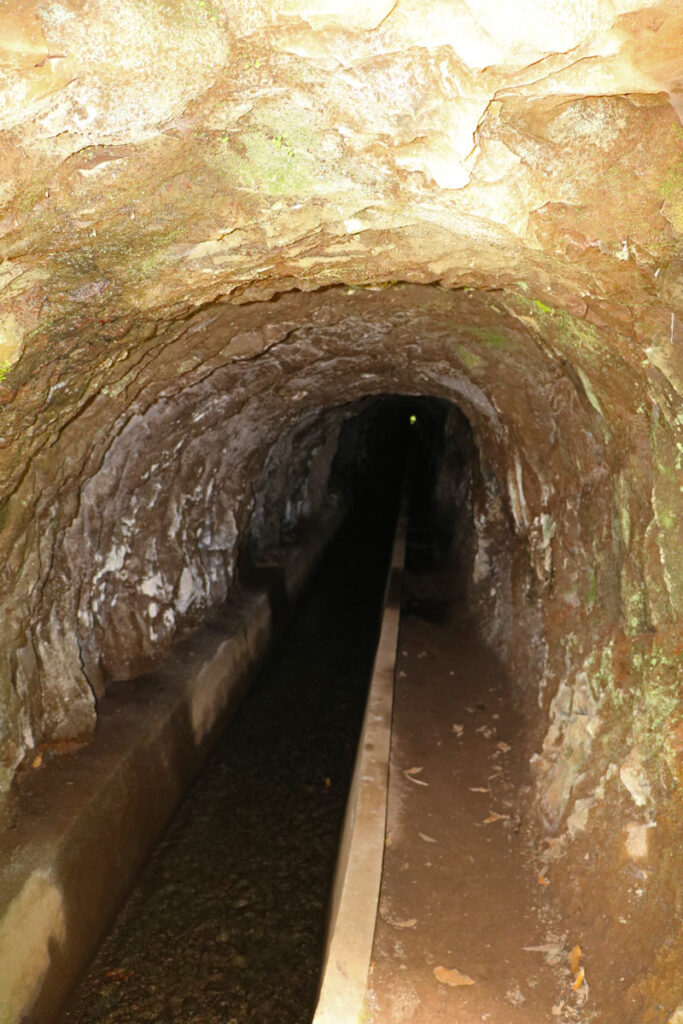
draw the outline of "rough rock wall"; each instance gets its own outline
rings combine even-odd
[[[249,526],[249,556],[257,562],[267,556],[268,549],[276,546],[293,533],[319,510],[330,493],[332,465],[337,449],[341,425],[351,411],[342,409],[314,410],[301,418],[293,428],[278,437],[268,452],[261,478],[253,488],[255,499]]]
[[[0,321],[0,695],[1,789],[33,744],[90,731],[101,686],[135,671],[225,596],[233,583],[236,553],[259,501],[254,482],[305,509],[298,476],[273,467],[292,450],[285,438],[310,423],[312,450],[321,411],[381,393],[433,395],[454,402],[470,420],[479,455],[474,501],[473,591],[487,634],[519,681],[521,701],[536,715],[535,769],[539,810],[548,828],[573,850],[607,802],[626,799],[637,829],[664,815],[682,744],[676,717],[680,694],[683,294],[683,9],[679,0],[525,0],[521,2],[292,0],[273,6],[250,0],[120,0],[21,0],[0,5]],[[621,834],[610,856],[624,855]]]

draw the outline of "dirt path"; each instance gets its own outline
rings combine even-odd
[[[545,883],[520,832],[520,812],[528,779],[522,757],[522,722],[509,700],[509,683],[495,658],[483,648],[463,607],[444,603],[445,576],[407,574],[396,684],[387,842],[379,918],[375,937],[370,1002],[375,1024],[480,1024],[563,1024],[591,1019],[584,985],[575,993],[568,955],[575,942],[553,922]]]

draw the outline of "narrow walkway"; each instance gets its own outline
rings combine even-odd
[[[327,908],[342,821],[376,643],[393,513],[377,500],[336,543],[273,662],[256,682],[203,775],[195,785],[64,1016],[64,1024],[132,1024],[143,1022],[195,1024],[301,1024],[312,1018],[321,967]]]
[[[521,722],[510,701],[510,686],[496,659],[477,640],[475,628],[461,604],[448,605],[446,575],[406,573],[395,695],[386,852],[369,992],[371,1019],[376,1024],[560,1024],[591,1019],[577,1009],[566,953],[573,942],[553,928],[547,893],[519,828],[520,797],[528,780],[521,754]]]

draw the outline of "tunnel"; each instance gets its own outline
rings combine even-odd
[[[494,0],[292,0],[273,6],[250,0],[120,0],[22,0],[0,17],[0,551],[0,1020],[52,1024],[153,851],[188,816],[207,761],[220,759],[300,620],[332,602],[315,589],[342,569],[371,575],[348,585],[367,596],[368,675],[383,613],[382,596],[397,515],[406,526],[384,864],[367,1011],[380,1024],[454,1019],[527,1024],[679,1024],[683,1019],[681,620],[682,586],[683,16],[679,0],[526,0],[512,7]],[[424,888],[424,914],[398,906],[392,879],[418,860],[443,882],[441,906],[458,917],[438,932],[439,886]],[[336,818],[320,904],[323,919],[342,820]],[[527,938],[514,928],[533,911],[539,929]],[[116,996],[126,988],[125,971],[108,979]],[[423,844],[400,859],[409,831]],[[342,787],[327,787],[343,815]]]

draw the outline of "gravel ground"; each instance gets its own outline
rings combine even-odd
[[[115,924],[62,1019],[64,1024],[126,1024],[180,1021],[193,1024],[304,1024],[313,1013],[321,964],[327,903],[377,634],[385,560],[390,540],[386,520],[348,526],[323,566],[276,656],[257,680],[201,778],[196,783]]]

